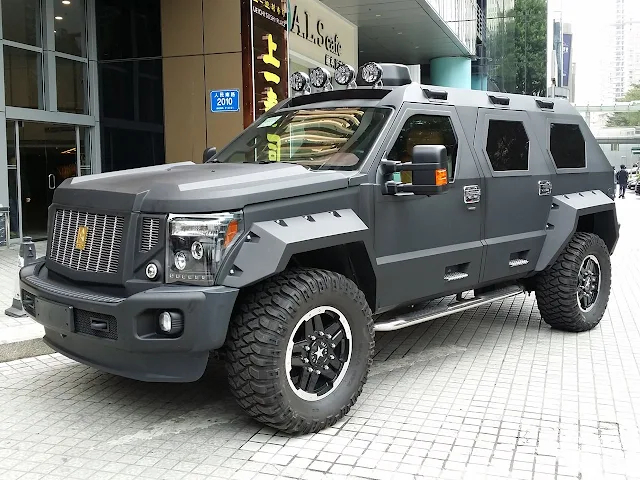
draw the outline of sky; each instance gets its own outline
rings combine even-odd
[[[613,23],[615,22],[616,6],[615,0],[549,0],[548,5],[550,15],[554,18],[559,18],[562,11],[562,22],[571,24],[573,35],[573,60],[576,64],[576,104],[583,105],[588,103],[599,104],[603,96],[602,92],[606,90],[608,81],[607,75],[610,70],[606,64],[613,58]],[[625,0],[625,14],[627,18],[634,17],[640,21],[640,0]]]

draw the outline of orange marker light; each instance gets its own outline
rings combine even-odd
[[[236,220],[232,220],[234,221],[231,221],[227,229],[225,237],[224,246],[225,248],[229,246],[238,233],[238,221]]]
[[[447,185],[448,181],[447,169],[437,169],[435,172],[435,184],[436,186],[440,186]]]

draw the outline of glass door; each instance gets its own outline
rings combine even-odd
[[[31,122],[9,121],[7,125],[9,176],[9,187],[12,239],[21,236],[30,236],[35,240],[45,240],[47,236],[48,209],[52,202],[55,190],[64,180],[79,175],[91,173],[90,157],[87,153],[89,142],[89,128],[79,127],[72,125],[62,125]]]

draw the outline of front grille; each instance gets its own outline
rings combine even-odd
[[[114,340],[118,340],[117,325],[117,321],[115,317],[109,315],[81,310],[74,310],[75,332],[87,335]]]
[[[78,271],[113,274],[117,274],[125,219],[121,216],[87,213],[64,209],[58,209],[55,214],[49,257],[52,261],[69,268]],[[80,227],[86,227],[86,240],[82,249],[77,248],[77,239]]]
[[[140,252],[148,252],[154,248],[158,243],[159,239],[160,221],[158,218],[147,217],[143,219],[141,236],[140,243]]]

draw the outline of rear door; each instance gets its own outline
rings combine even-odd
[[[485,206],[484,238],[486,243],[485,261],[481,279],[481,283],[490,283],[497,280],[523,276],[534,269],[546,236],[546,225],[552,201],[551,172],[534,134],[532,122],[526,112],[507,110],[479,108],[474,145],[486,177],[483,199]]]

